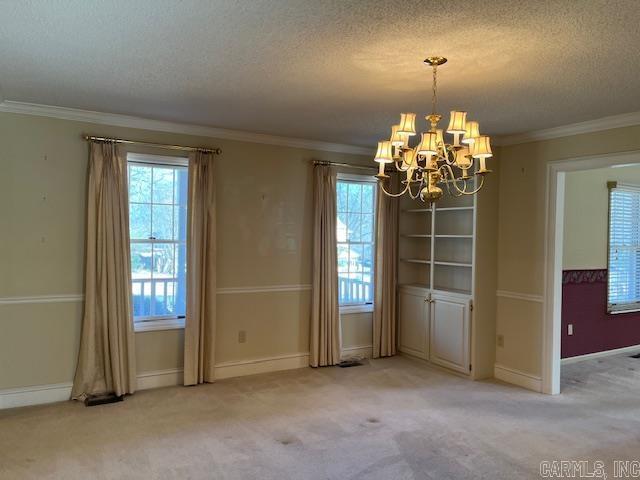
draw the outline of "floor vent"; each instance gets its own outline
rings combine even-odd
[[[358,366],[362,366],[363,364],[362,360],[358,359],[347,359],[342,361],[337,365],[342,368],[346,368]]]
[[[87,407],[106,404],[114,403],[119,402],[124,400],[124,396],[118,396],[112,393],[111,394],[93,395],[87,396],[84,402]]]

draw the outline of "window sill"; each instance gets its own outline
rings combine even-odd
[[[348,305],[340,306],[339,309],[340,314],[364,313],[368,313],[373,312],[374,308],[373,304],[364,304],[360,305]]]
[[[184,329],[185,325],[185,318],[173,318],[171,319],[163,319],[143,321],[134,323],[134,330],[136,333],[141,332],[156,331],[167,330]]]

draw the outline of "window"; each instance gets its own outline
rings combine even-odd
[[[187,159],[146,155],[128,154],[129,199],[133,314],[137,331],[151,326],[150,321],[164,321],[167,326],[179,327],[184,321],[175,322],[175,319],[183,319],[186,311],[186,249],[188,178]],[[174,318],[173,325],[166,322]]]
[[[337,225],[338,296],[340,306],[372,304],[374,292],[374,273],[375,237],[374,223],[376,184],[370,181],[365,177],[340,175],[337,184]]]
[[[640,310],[640,187],[625,185],[614,182],[609,182],[609,241],[608,264],[608,312],[613,313]]]

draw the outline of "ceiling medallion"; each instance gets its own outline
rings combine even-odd
[[[415,123],[416,113],[402,113],[399,124],[392,127],[390,140],[378,142],[377,152],[374,160],[379,163],[379,172],[376,176],[385,194],[394,197],[398,197],[408,193],[413,200],[419,198],[425,202],[433,203],[443,196],[444,190],[452,196],[473,195],[483,187],[485,176],[492,172],[486,168],[486,160],[492,156],[489,136],[479,134],[479,122],[466,120],[466,111],[451,111],[447,133],[453,136],[453,143],[445,143],[443,130],[436,127],[443,116],[436,113],[437,99],[437,67],[447,62],[446,58],[439,56],[430,56],[423,62],[432,67],[433,75],[432,100],[432,113],[425,117],[431,128],[421,135],[420,143],[414,147],[409,146],[410,137],[416,135]],[[385,172],[386,164],[394,164],[396,169],[407,174],[402,183],[405,187],[398,193],[387,192],[384,181],[390,178]]]

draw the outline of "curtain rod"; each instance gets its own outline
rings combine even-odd
[[[175,145],[151,143],[114,138],[102,137],[85,135],[83,138],[87,141],[108,142],[112,142],[122,144],[140,145],[141,146],[161,148],[173,150],[188,151],[199,151],[207,153],[219,154],[223,153],[220,148],[213,148],[195,147]]]
[[[355,165],[353,164],[336,162],[322,161],[314,160],[313,163],[315,165],[326,165],[344,167],[356,169],[369,170],[373,170],[377,171],[378,169],[376,167],[368,166]]]

